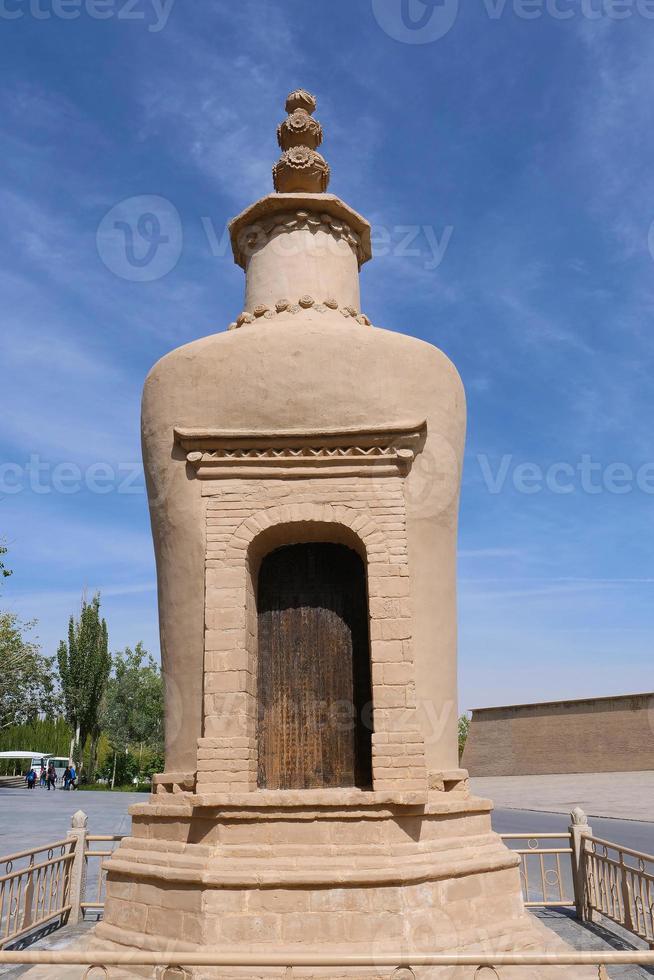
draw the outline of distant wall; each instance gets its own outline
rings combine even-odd
[[[654,770],[654,693],[647,694],[478,709],[473,710],[470,730],[461,763],[473,776],[492,776],[507,775]]]

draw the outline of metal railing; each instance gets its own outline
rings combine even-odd
[[[574,907],[576,904],[571,866],[571,857],[573,853],[571,833],[524,834],[500,834],[503,841],[520,856],[520,873],[525,907],[546,907],[553,908]],[[562,866],[562,856],[566,863]],[[541,846],[541,842],[545,842],[545,846]]]
[[[75,856],[76,840],[68,838],[39,848],[15,853],[0,859],[0,949],[49,924],[63,925],[71,909],[70,897],[71,871]]]
[[[106,882],[106,870],[104,866],[104,859],[111,857],[119,843],[127,835],[87,835],[84,853],[85,869],[85,890],[79,905],[83,915],[88,910],[94,910],[99,913],[103,910]],[[92,844],[102,844],[100,848],[93,848]],[[90,863],[98,860],[100,865],[94,866]]]
[[[585,884],[585,899],[586,915],[590,918],[596,911],[647,942],[654,948],[654,856],[649,855],[587,834],[583,839],[583,864]]]
[[[207,949],[201,952],[151,952],[141,951],[119,952],[97,951],[0,952],[0,965],[48,965],[89,967],[83,976],[89,978],[93,969],[104,971],[105,977],[110,977],[109,967],[159,967],[158,976],[163,980],[186,980],[191,977],[186,967],[261,968],[280,968],[285,970],[286,977],[300,976],[293,973],[296,968],[374,968],[379,973],[388,968],[388,980],[412,980],[416,967],[470,967],[469,978],[480,980],[511,980],[511,967],[540,966],[584,966],[596,969],[598,980],[607,980],[606,966],[611,965],[631,965],[654,966],[654,952],[645,951],[542,953],[459,954],[384,954],[380,955],[346,954],[333,955],[308,953],[301,955],[248,954]],[[508,967],[506,972],[499,967]]]

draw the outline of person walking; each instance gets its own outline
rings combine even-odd
[[[36,782],[37,776],[35,771],[32,766],[26,776],[26,780],[28,789],[33,790]]]
[[[69,766],[66,766],[63,776],[63,787],[65,791],[69,791],[70,787],[71,779],[71,772]]]
[[[45,766],[42,761],[40,771],[40,775],[39,780],[40,784],[40,788],[45,788],[47,780],[47,772]]]
[[[70,786],[73,790],[77,790],[77,775],[75,766],[73,761],[70,766]]]
[[[51,788],[55,791],[57,775],[53,764],[51,763],[48,768],[47,775],[47,787],[49,792]]]

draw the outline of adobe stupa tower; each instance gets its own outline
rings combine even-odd
[[[246,273],[245,306],[229,330],[186,345],[161,359],[146,380],[143,403],[143,448],[157,561],[163,667],[167,689],[166,768],[150,801],[132,808],[133,831],[109,863],[107,910],[97,936],[127,947],[196,949],[214,945],[224,952],[451,951],[478,948],[482,940],[499,950],[543,944],[543,936],[523,912],[517,860],[490,830],[489,802],[471,798],[457,760],[455,560],[457,509],[465,424],[464,392],[458,374],[443,352],[415,338],[372,326],[361,310],[358,269],[371,258],[369,223],[328,190],[329,168],[317,149],[323,136],[311,94],[292,92],[278,133],[283,155],[274,168],[275,189],[230,224],[234,257]],[[343,976],[388,976],[389,972],[357,969]]]

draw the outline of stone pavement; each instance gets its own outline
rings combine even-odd
[[[605,817],[654,822],[654,771],[625,773],[525,775],[521,776],[475,777],[470,780],[473,794],[492,799],[497,808],[509,808],[569,814],[575,806],[580,806],[589,817]]]
[[[647,944],[614,924],[604,919],[596,923],[581,924],[570,911],[556,909],[534,909],[533,912],[544,925],[551,929],[573,949],[581,951],[615,951],[640,949],[648,950]],[[654,968],[649,967],[619,966],[610,966],[607,973],[612,980],[640,980],[654,976]]]
[[[130,831],[130,819],[127,810],[130,804],[147,800],[147,795],[142,793],[117,793],[88,791],[65,791],[57,789],[53,793],[39,788],[32,791],[21,789],[0,789],[0,856],[13,853],[64,838],[69,830],[72,816],[79,808],[88,814],[89,833],[98,835],[125,834]]]

